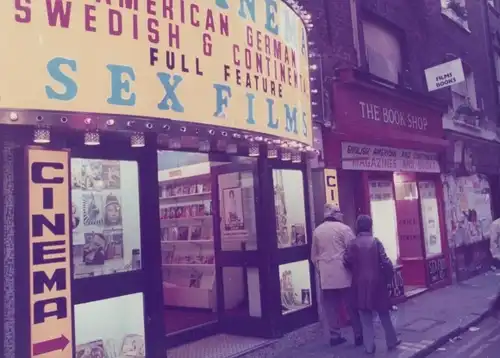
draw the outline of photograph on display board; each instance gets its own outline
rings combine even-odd
[[[108,244],[106,251],[106,259],[123,259],[123,253],[124,249],[123,244],[123,232],[120,230],[115,231],[114,229],[110,231],[104,231],[104,235]]]
[[[72,181],[71,188],[74,189],[80,189],[83,187],[82,176],[82,160],[78,158],[72,158],[70,163],[71,167],[71,175]]]
[[[145,357],[145,344],[144,337],[140,335],[132,334],[128,334],[130,335],[125,336],[121,350],[121,357],[133,357],[140,358]]]
[[[297,225],[292,225],[292,234],[291,232],[292,238],[292,246],[306,245],[306,230],[304,225],[296,224]]]
[[[82,209],[83,222],[85,226],[102,226],[104,223],[103,210],[104,202],[103,197],[100,193],[86,192],[82,195]]]
[[[84,344],[78,345],[76,348],[76,358],[107,358],[107,355],[105,353],[104,342],[101,340],[98,340]]]
[[[223,189],[224,225],[225,231],[245,230],[241,187],[236,187],[234,188]]]
[[[93,233],[85,233],[85,244],[83,248],[83,262],[87,265],[104,265],[107,256],[107,252],[108,242],[106,237],[101,233]]]
[[[104,225],[110,227],[110,226],[114,227],[122,225],[122,211],[121,202],[119,196],[113,193],[109,193],[106,197],[105,201],[104,210]]]
[[[95,190],[99,191],[104,188],[102,160],[89,160],[82,160],[81,169],[81,177],[82,189],[87,190]]]
[[[112,190],[115,189],[120,189],[121,176],[120,171],[120,161],[103,161],[102,166],[103,178],[104,184],[104,188]]]
[[[71,219],[72,223],[71,226],[73,233],[78,232],[81,227],[82,213],[81,207],[82,205],[82,198],[80,194],[81,193],[73,193],[72,196],[72,208]]]

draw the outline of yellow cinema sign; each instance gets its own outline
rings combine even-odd
[[[325,189],[326,203],[335,205],[340,208],[339,195],[338,183],[337,170],[335,169],[324,169]]]
[[[0,109],[35,109],[55,111],[94,113],[170,119],[246,130],[278,136],[312,145],[312,131],[308,44],[306,28],[300,17],[281,0],[205,0],[103,0],[55,1],[0,1],[0,22],[4,36],[0,36],[0,52],[6,54],[15,50],[15,56],[0,56]],[[22,79],[29,79],[28,87]]]
[[[54,358],[72,358],[72,346],[73,335],[71,289],[71,271],[70,248],[71,242],[69,205],[70,201],[69,186],[69,153],[65,151],[46,150],[38,148],[27,148],[29,208],[30,282],[31,357]]]

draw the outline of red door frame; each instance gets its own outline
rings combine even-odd
[[[451,264],[449,247],[447,235],[444,206],[444,194],[442,182],[439,174],[417,173],[413,173],[414,177],[417,183],[417,189],[419,181],[430,181],[434,183],[436,188],[436,193],[442,250],[441,254],[431,256],[427,256],[425,249],[425,243],[422,235],[421,243],[423,247],[423,254],[421,260],[410,260],[416,262],[409,269],[413,271],[413,266],[418,266],[419,278],[417,279],[427,287],[433,289],[443,287],[452,283]],[[362,178],[363,196],[362,194],[363,201],[360,206],[366,214],[371,214],[370,204],[369,183],[370,180],[389,180],[393,182],[393,193],[395,198],[393,172],[363,171],[361,174]],[[446,278],[432,285],[429,278],[429,261],[439,260],[444,258],[446,265]],[[405,265],[402,265],[405,276],[409,275],[408,270],[404,269]],[[422,228],[421,214],[419,217],[421,230]],[[410,262],[406,262],[407,269]]]

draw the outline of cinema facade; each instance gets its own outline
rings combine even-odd
[[[308,259],[311,235],[307,159],[313,155],[307,34],[309,17],[294,4],[273,0],[239,3],[220,0],[201,4],[194,1],[85,1],[5,2],[0,5],[1,34],[0,48],[5,55],[0,58],[0,101],[2,188],[3,264],[3,357],[45,357],[58,358],[108,356],[149,357],[186,356],[188,342],[205,338],[206,348],[215,349],[220,357],[232,355],[241,335],[258,340],[274,338],[317,319],[315,287]]]

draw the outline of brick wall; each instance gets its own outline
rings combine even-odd
[[[322,53],[324,57],[325,76],[332,76],[334,68],[357,65],[357,59],[352,22],[351,3],[355,2],[359,19],[369,15],[374,16],[380,20],[386,22],[400,31],[402,35],[404,68],[403,79],[405,84],[415,91],[426,92],[424,69],[446,61],[453,55],[460,57],[473,69],[475,77],[478,105],[483,108],[488,119],[497,121],[498,106],[491,55],[488,36],[497,30],[500,38],[500,13],[488,10],[487,0],[467,0],[469,32],[465,30],[441,13],[441,0],[303,0],[304,5],[313,15],[315,27],[309,38],[315,42],[314,49]],[[452,97],[447,89],[431,93],[438,98],[450,102]],[[489,26],[485,16],[490,13]]]

